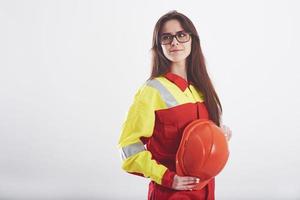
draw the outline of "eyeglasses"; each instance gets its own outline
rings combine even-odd
[[[160,43],[163,45],[171,44],[175,36],[176,38],[176,40],[180,43],[184,43],[189,41],[190,39],[190,35],[192,34],[184,31],[179,31],[178,33],[177,31],[175,35],[174,35],[167,33],[163,33],[160,37]]]

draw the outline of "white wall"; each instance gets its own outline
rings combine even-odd
[[[299,89],[300,69],[299,52],[300,18],[298,1],[231,1],[154,1],[26,1],[15,1],[8,0],[0,2],[0,176],[0,199],[146,199],[148,179],[127,174],[120,169],[121,163],[116,146],[124,118],[136,90],[148,77],[150,70],[150,47],[154,25],[160,16],[171,10],[175,9],[187,15],[194,23],[198,31],[208,68],[224,108],[224,123],[232,129],[233,136],[230,142],[231,156],[222,173],[216,177],[216,197],[221,200],[260,199],[300,199],[300,167],[299,150],[300,130]]]

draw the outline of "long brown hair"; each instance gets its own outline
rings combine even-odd
[[[205,100],[205,104],[207,108],[209,115],[210,119],[214,122],[220,127],[220,120],[222,111],[222,107],[220,101],[211,81],[207,72],[206,68],[205,59],[202,52],[200,44],[200,40],[197,31],[195,27],[189,18],[175,10],[167,13],[161,17],[157,22],[154,29],[152,45],[151,49],[152,53],[151,63],[152,67],[152,71],[149,80],[164,74],[168,71],[171,64],[171,61],[166,58],[163,53],[160,43],[159,39],[161,32],[161,30],[165,22],[172,19],[175,19],[179,21],[184,30],[191,33],[192,41],[191,52],[187,59],[187,79],[191,82],[203,93]]]

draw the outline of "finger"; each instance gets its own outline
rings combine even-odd
[[[194,183],[193,185],[189,185],[185,186],[185,190],[190,190],[194,189],[196,185]]]
[[[197,183],[188,183],[183,186],[195,186],[199,184]]]
[[[201,181],[193,180],[191,181],[184,181],[179,184],[181,185],[185,185],[196,184],[200,182]]]
[[[182,183],[178,183],[177,186],[182,187],[191,186],[192,187],[196,186],[199,182],[180,182]]]
[[[232,135],[232,131],[230,129],[227,134],[229,139],[230,139]]]
[[[182,182],[183,181],[185,182],[188,181],[196,181],[200,179],[196,177],[184,176],[180,178]]]
[[[227,133],[224,133],[224,136],[227,141],[228,141],[228,137]]]
[[[231,139],[232,135],[232,133],[229,134],[229,139]]]
[[[200,179],[196,177],[186,177],[181,180],[183,181],[199,181]]]
[[[200,179],[196,177],[188,177],[181,180],[183,183],[199,183],[200,181]]]
[[[229,132],[229,129],[226,125],[225,130],[225,131],[228,135]]]
[[[194,184],[195,185],[191,185],[179,186],[178,185],[177,190],[189,190],[193,189],[196,185]]]

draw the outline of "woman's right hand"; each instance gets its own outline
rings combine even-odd
[[[173,180],[172,187],[173,189],[178,190],[192,190],[200,181],[200,179],[196,177],[185,176],[181,176],[175,175]]]

